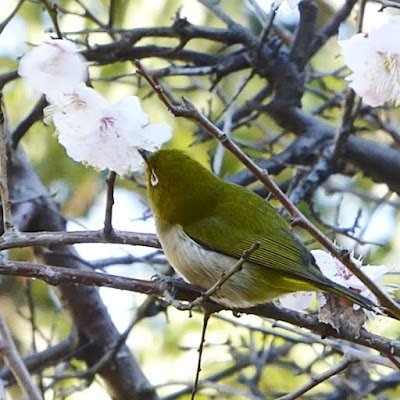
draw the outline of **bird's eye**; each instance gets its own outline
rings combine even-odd
[[[157,176],[153,170],[152,169],[150,176],[150,182],[153,187],[155,187],[158,183],[159,181]]]

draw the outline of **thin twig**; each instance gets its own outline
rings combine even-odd
[[[358,33],[362,32],[365,14],[365,10],[367,1],[365,0],[361,0],[357,18],[357,33]]]
[[[213,166],[213,171],[216,175],[220,175],[221,173],[226,149],[221,143],[217,143],[217,148],[214,155]],[[227,110],[223,126],[223,131],[228,137],[232,131],[232,118],[234,109],[234,105],[231,103]]]
[[[354,358],[345,356],[341,362],[327,371],[316,376],[311,378],[311,381],[302,386],[298,389],[286,395],[280,397],[275,400],[294,400],[298,398],[303,394],[310,390],[322,382],[343,371],[347,368],[353,363],[356,362]]]
[[[232,268],[227,272],[224,271],[221,276],[212,286],[199,296],[195,299],[187,304],[182,303],[173,298],[170,293],[166,290],[164,291],[164,295],[169,303],[173,305],[176,308],[182,311],[186,310],[190,311],[194,309],[195,307],[204,305],[204,303],[214,295],[221,287],[227,281],[235,274],[241,270],[245,261],[250,257],[252,253],[260,247],[260,243],[256,242],[247,250],[243,252],[242,256]],[[220,305],[215,307],[214,312],[220,309]]]
[[[394,364],[393,360],[388,357],[388,352],[381,352],[382,356],[373,354],[362,347],[357,348],[353,345],[350,345],[346,342],[342,340],[323,338],[319,335],[293,326],[286,323],[272,321],[274,328],[280,328],[293,333],[300,335],[306,339],[308,339],[311,344],[319,343],[324,346],[328,346],[340,353],[353,357],[353,359],[368,363],[382,365],[391,368],[398,368],[397,364]],[[396,356],[392,355],[393,359]],[[228,320],[228,322],[232,322]]]
[[[0,23],[0,34],[1,34],[7,25],[13,18],[17,13],[19,9],[22,5],[24,1],[25,0],[20,0],[14,9],[4,21]]]
[[[49,15],[54,27],[54,29],[57,35],[58,39],[63,39],[63,36],[58,23],[58,5],[55,3],[51,4],[46,0],[41,0]]]
[[[37,350],[36,335],[36,310],[33,297],[32,288],[32,281],[30,280],[26,280],[25,287],[25,289],[27,301],[29,312],[29,323],[31,330],[31,346],[33,350],[34,353],[37,353],[38,349]]]
[[[271,10],[268,16],[268,20],[267,20],[262,32],[260,36],[260,48],[267,39],[272,27],[273,27],[275,17],[279,7],[274,5]]]
[[[140,306],[136,311],[136,313],[134,317],[125,330],[119,337],[116,343],[112,344],[112,343],[109,344],[109,348],[104,354],[100,354],[100,358],[88,369],[81,373],[68,374],[64,374],[61,376],[55,376],[52,378],[56,378],[58,382],[62,380],[69,379],[85,379],[91,381],[98,372],[100,370],[105,367],[108,363],[112,361],[117,354],[125,343],[131,331],[136,324],[142,319],[150,313],[151,313],[151,309],[154,305],[154,297],[149,296]],[[51,376],[47,375],[45,376],[48,378]]]
[[[105,213],[104,230],[103,228],[105,238],[107,239],[110,237],[113,230],[112,223],[112,211],[114,203],[114,189],[116,174],[114,171],[110,171],[106,181],[107,185],[107,199]]]
[[[400,8],[400,4],[399,4],[398,0],[373,0],[373,1],[381,4],[381,9],[378,11],[383,11],[385,8],[390,7],[396,8]]]
[[[260,247],[260,243],[256,242],[247,250],[243,252],[242,256],[232,268],[227,272],[222,275],[209,289],[196,299],[187,305],[182,305],[182,310],[191,310],[195,307],[201,305],[206,301],[212,297],[221,287],[225,283],[234,275],[239,272],[242,268],[244,263],[251,255],[255,251]]]
[[[109,29],[112,29],[114,25],[115,16],[118,5],[118,2],[115,0],[110,0],[109,11],[108,25]]]
[[[332,151],[329,162],[336,163],[342,156],[346,146],[349,137],[352,131],[353,127],[353,123],[356,115],[353,111],[353,109],[355,98],[355,92],[351,89],[349,89],[344,102],[342,118],[341,123],[335,135],[333,151]]]
[[[206,308],[204,310],[202,331],[200,343],[198,351],[198,361],[196,371],[195,381],[194,382],[191,396],[191,400],[194,400],[198,387],[199,380],[201,368],[201,364],[203,351],[205,340],[205,336],[207,327],[212,311],[211,311]]]
[[[30,400],[43,400],[42,396],[38,388],[34,384],[28,371],[17,350],[8,328],[3,314],[0,309],[0,325],[1,347],[5,354],[4,356],[19,385],[23,391]]]
[[[12,133],[11,138],[12,147],[15,151],[19,142],[28,130],[35,122],[40,120],[43,116],[43,110],[47,103],[46,97],[42,96],[31,111],[24,120],[22,120]]]
[[[229,17],[225,12],[223,12],[221,8],[216,5],[217,3],[213,1],[205,0],[198,0],[198,1],[210,10],[219,18],[224,22],[230,27],[238,25],[234,20]]]
[[[62,341],[52,346],[48,347],[42,351],[25,357],[23,361],[31,374],[41,373],[45,369],[52,365],[56,365],[60,363],[64,363],[76,356],[80,352],[84,350],[84,348],[89,346],[87,343],[85,344],[80,343],[77,335],[74,331],[71,335]],[[0,379],[5,382],[7,386],[15,384],[15,380],[9,367],[5,365],[0,371]]]

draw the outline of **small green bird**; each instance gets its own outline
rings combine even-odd
[[[224,283],[212,298],[219,303],[234,308],[248,307],[267,302],[281,295],[297,291],[325,291],[339,296],[370,310],[376,307],[372,302],[358,294],[329,280],[321,273],[308,249],[293,235],[288,224],[273,207],[260,197],[247,189],[231,183],[224,182],[203,166],[180,150],[172,149],[162,149],[146,157],[149,201],[155,216],[157,231],[163,249],[167,258],[176,271],[187,281],[205,289],[209,288],[225,273],[233,268],[244,252],[259,241],[260,245],[243,264],[243,268]]]

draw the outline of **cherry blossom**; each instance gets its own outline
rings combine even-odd
[[[305,309],[309,307],[312,303],[315,298],[315,292],[305,292],[299,291],[301,292],[296,292],[283,295],[279,297],[279,302],[282,306],[293,310],[300,311]]]
[[[345,79],[351,82],[350,86],[357,94],[361,96],[366,103],[374,107],[380,106],[387,101],[393,101],[396,105],[400,104],[400,42],[392,39],[400,36],[400,16],[394,16],[389,19],[387,24],[373,30],[369,33],[360,33],[353,36],[349,39],[338,42],[341,47],[341,53],[344,58],[346,65],[354,72]]]
[[[35,48],[21,59],[19,70],[19,74],[31,81],[38,90],[45,94],[49,105],[45,110],[45,123],[53,121],[59,141],[65,148],[69,157],[75,160],[100,169],[110,169],[121,175],[143,168],[144,161],[137,148],[153,152],[172,137],[171,127],[167,123],[149,124],[149,116],[143,111],[139,98],[135,96],[126,97],[116,104],[110,104],[97,90],[82,85],[87,76],[86,61],[84,57],[79,54],[76,46],[70,42],[63,40],[51,40]]]
[[[57,131],[59,141],[66,149],[68,155],[76,161],[81,162],[100,169],[110,169],[123,176],[127,172],[141,169],[144,162],[137,149],[139,148],[151,151],[157,150],[161,145],[172,137],[171,129],[168,124],[162,123],[149,125],[148,116],[141,107],[140,100],[135,96],[129,96],[115,104],[110,104],[97,92],[93,89],[85,87],[78,87],[72,92],[56,98],[52,118]]]
[[[59,39],[50,39],[32,50],[21,58],[18,71],[20,76],[28,79],[35,88],[46,95],[62,92],[66,92],[87,79],[87,73],[86,60],[82,55],[78,53],[78,48],[71,42]]]
[[[48,97],[49,105],[45,110],[46,119],[45,122],[53,121],[59,132],[67,132],[72,136],[84,136],[91,133],[93,126],[98,123],[99,115],[102,111],[110,106],[109,102],[98,92],[91,88],[83,86],[77,86],[66,93],[60,92]]]

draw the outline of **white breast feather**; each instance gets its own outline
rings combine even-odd
[[[163,249],[169,261],[176,271],[188,282],[206,289],[210,288],[224,273],[230,270],[234,267],[238,260],[234,258],[211,251],[203,248],[189,237],[183,230],[181,226],[177,225],[167,230],[163,230],[158,232]],[[255,305],[253,288],[258,286],[249,270],[251,264],[245,263],[242,270],[234,275],[218,290],[213,299],[218,302],[226,305],[230,307],[249,307]],[[270,297],[264,292],[262,302],[268,301],[280,294],[272,293]],[[252,298],[249,299],[250,294]]]

